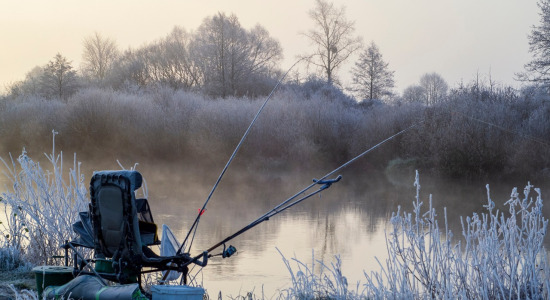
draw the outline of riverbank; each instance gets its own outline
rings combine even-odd
[[[354,169],[375,168],[381,170],[396,160],[412,165],[416,169],[455,179],[512,179],[528,176],[530,180],[550,178],[550,150],[548,137],[550,133],[550,104],[544,91],[531,91],[508,93],[491,89],[481,99],[477,85],[471,89],[463,86],[451,94],[446,101],[428,107],[419,103],[355,103],[342,94],[326,96],[326,90],[294,89],[290,86],[278,92],[254,125],[236,159],[255,171],[277,168],[315,168],[342,163],[400,131],[414,125],[410,130],[394,139],[379,150],[369,153],[368,158],[354,163]],[[217,172],[242,136],[264,99],[237,98],[215,99],[183,91],[152,90],[135,93],[96,88],[82,90],[65,101],[49,100],[34,96],[8,99],[0,104],[0,156],[7,159],[8,153],[17,154],[24,146],[32,157],[41,157],[43,150],[51,148],[51,130],[59,132],[55,146],[67,153],[78,153],[80,159],[90,165],[97,161],[104,162],[106,158],[117,158],[122,164],[151,162],[183,166],[199,163],[202,170],[211,165]]]

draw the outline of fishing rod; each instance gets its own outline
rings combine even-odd
[[[251,129],[266,105],[276,90],[280,85],[284,79],[294,66],[305,58],[302,58],[298,60],[284,73],[261,106],[237,145],[229,159],[221,172],[209,194],[201,209],[199,209],[197,216],[194,221],[185,238],[183,242],[176,253],[176,255],[180,255],[184,248],[186,243],[192,232],[193,234],[187,252],[190,252],[192,244],[200,219],[200,218],[205,211],[206,207],[210,200],[214,192],[217,188],[229,166],[235,157],[237,153],[241,147],[244,141],[249,134]]]
[[[325,180],[321,180],[313,179],[314,185],[317,184],[322,185],[319,189],[304,196],[292,202],[291,201],[301,194],[299,193],[288,199],[284,201],[266,213],[238,231],[219,242],[208,249],[204,252],[208,253],[236,237],[249,230],[261,223],[268,220],[272,217],[284,211],[325,190],[329,188],[332,184],[340,181],[342,177],[340,174],[337,178],[333,179]],[[232,245],[227,250],[224,245],[224,250],[222,253],[223,258],[229,257],[237,251]],[[210,258],[214,255],[209,255]]]
[[[334,179],[326,179],[351,164],[365,155],[389,141],[419,125],[425,121],[421,120],[387,138],[343,164],[328,173],[319,179],[313,179],[313,183],[309,185],[289,198],[273,208],[269,211],[252,222],[221,241],[215,244],[202,253],[194,257],[188,262],[183,265],[185,266],[194,263],[205,257],[210,252],[223,245],[224,249],[222,253],[222,257],[225,258],[229,257],[236,252],[236,248],[230,245],[228,249],[225,246],[226,243],[231,240],[261,223],[282,212],[331,187],[332,184],[340,181],[342,177],[341,174]],[[308,194],[298,199],[297,198],[316,185],[322,185],[319,189]],[[209,258],[215,255],[208,255]]]

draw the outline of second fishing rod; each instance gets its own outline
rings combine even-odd
[[[343,178],[340,174],[334,179],[326,179],[352,164],[362,157],[386,143],[416,127],[424,121],[419,121],[385,139],[336,168],[320,178],[321,179],[314,179],[312,184],[309,185],[273,208],[266,213],[242,228],[204,251],[200,254],[193,257],[186,265],[193,263],[207,256],[210,257],[215,256],[208,253],[223,245],[224,249],[221,255],[225,258],[231,256],[236,250],[233,246],[225,247],[226,243],[263,222],[268,220],[272,217],[314,196],[331,187],[332,184],[338,182]],[[307,194],[305,193],[317,185],[320,185],[319,189]]]

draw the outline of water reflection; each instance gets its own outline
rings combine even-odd
[[[288,273],[277,248],[289,259],[296,256],[300,261],[311,263],[313,256],[328,263],[332,262],[335,255],[340,255],[343,262],[343,270],[350,284],[363,279],[363,271],[379,270],[375,257],[383,261],[386,257],[385,234],[389,218],[399,205],[410,213],[416,193],[413,173],[388,176],[382,172],[355,172],[343,172],[344,179],[319,197],[315,197],[252,229],[229,243],[238,249],[238,255],[230,258],[212,260],[199,276],[211,295],[216,295],[220,289],[227,295],[237,296],[253,289],[259,294],[263,288],[266,296],[271,297],[290,282]],[[223,184],[212,199],[201,221],[193,247],[196,254],[240,229],[310,183],[311,179],[323,173],[308,172],[289,173],[287,177],[260,178],[242,171]],[[158,223],[167,223],[182,240],[211,187],[194,172],[169,179],[148,178],[151,203]],[[482,211],[487,199],[485,183],[449,182],[425,175],[421,177],[421,198],[427,207],[430,195],[443,225],[443,208],[446,207],[451,230],[459,237],[461,230],[459,217]],[[491,197],[500,207],[508,199],[513,186],[523,187],[528,181],[516,184],[491,183]],[[543,196],[547,194],[543,188]]]

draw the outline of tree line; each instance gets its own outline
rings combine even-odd
[[[45,65],[36,67],[28,72],[24,80],[15,83],[8,87],[8,97],[15,98],[22,95],[38,95],[49,99],[56,98],[65,100],[81,88],[93,86],[121,90],[138,90],[153,86],[167,86],[176,90],[196,91],[212,97],[245,96],[252,97],[266,95],[282,73],[279,64],[283,57],[283,47],[263,26],[257,25],[250,29],[243,28],[236,15],[221,13],[206,17],[197,29],[193,31],[177,26],[166,36],[138,48],[121,51],[114,40],[96,32],[84,39],[81,65],[77,68],[65,57],[59,53]],[[354,96],[357,101],[371,100],[421,102],[429,106],[445,99],[449,88],[442,76],[434,72],[428,72],[421,77],[419,84],[410,85],[400,94],[395,91],[394,72],[383,57],[379,47],[372,41],[365,48],[361,37],[355,35],[355,22],[347,19],[344,6],[338,7],[326,0],[315,0],[314,6],[308,13],[314,24],[312,29],[301,34],[311,42],[311,49],[300,57],[309,66],[313,66],[313,71],[305,76],[302,81],[318,77]],[[530,51],[533,55],[533,60],[525,66],[525,71],[517,73],[517,80],[549,87],[550,27],[550,0],[541,0],[539,4],[541,19],[539,25],[534,26],[529,36]],[[342,86],[338,76],[339,68],[358,51],[360,55],[351,70],[352,80],[350,86]]]
[[[55,98],[66,100],[78,90],[87,87],[98,87],[129,91],[146,89],[155,86],[166,86],[175,90],[196,91],[212,97],[244,96],[251,97],[267,95],[281,74],[279,64],[283,57],[283,47],[263,26],[257,25],[250,29],[243,28],[236,15],[220,13],[204,19],[196,30],[190,31],[177,25],[166,36],[138,48],[121,51],[114,40],[97,32],[85,38],[83,42],[82,62],[80,66],[74,66],[72,62],[59,52],[47,64],[33,68],[24,79],[8,87],[8,95],[12,98],[27,95],[37,95],[50,99]],[[310,72],[298,80],[304,81],[316,77],[347,92],[360,101],[376,99],[390,101],[398,96],[394,89],[394,72],[384,59],[379,48],[373,41],[365,48],[361,37],[355,35],[355,22],[346,19],[345,7],[338,7],[325,0],[316,0],[308,15],[314,22],[313,29],[301,34],[311,42],[311,50],[300,57]],[[338,75],[340,67],[357,52],[361,52],[352,70],[353,80],[350,86],[343,87]],[[430,93],[426,83],[415,87],[416,92],[407,94],[403,99],[420,102],[419,93]],[[435,74],[438,80],[444,82],[440,75]]]
[[[353,164],[357,170],[382,169],[390,167],[407,168],[458,178],[512,178],[531,181],[550,177],[550,99],[542,89],[530,88],[516,91],[500,86],[491,86],[487,80],[472,81],[450,90],[447,101],[430,106],[417,102],[389,105],[382,102],[359,103],[326,82],[312,80],[302,84],[288,84],[279,89],[253,128],[239,154],[236,164],[243,166],[250,172],[286,173],[296,168],[304,170],[322,170],[343,163],[397,132],[416,124],[414,128]],[[264,99],[235,97],[214,98],[197,93],[163,87],[143,93],[131,93],[100,88],[81,89],[67,101],[29,97],[14,101],[0,102],[0,152],[17,154],[24,148],[36,157],[51,146],[51,129],[57,130],[56,148],[68,153],[77,153],[80,160],[111,167],[118,159],[127,166],[137,162],[143,165],[161,163],[177,164],[187,168],[223,165]]]
[[[82,87],[95,86],[119,90],[138,89],[156,85],[168,86],[174,89],[195,90],[200,91],[208,95],[225,97],[263,94],[266,85],[272,85],[272,80],[278,76],[277,64],[282,57],[282,49],[278,41],[271,37],[267,31],[259,25],[249,30],[242,28],[236,16],[220,13],[214,16],[206,18],[193,35],[181,27],[176,27],[165,37],[137,49],[131,49],[121,52],[118,48],[115,41],[98,33],[86,38],[83,44],[82,64],[78,73],[71,62],[59,53],[45,67],[37,67],[27,74],[24,80],[13,85],[9,90],[12,95],[34,94],[50,98],[66,99]]]

